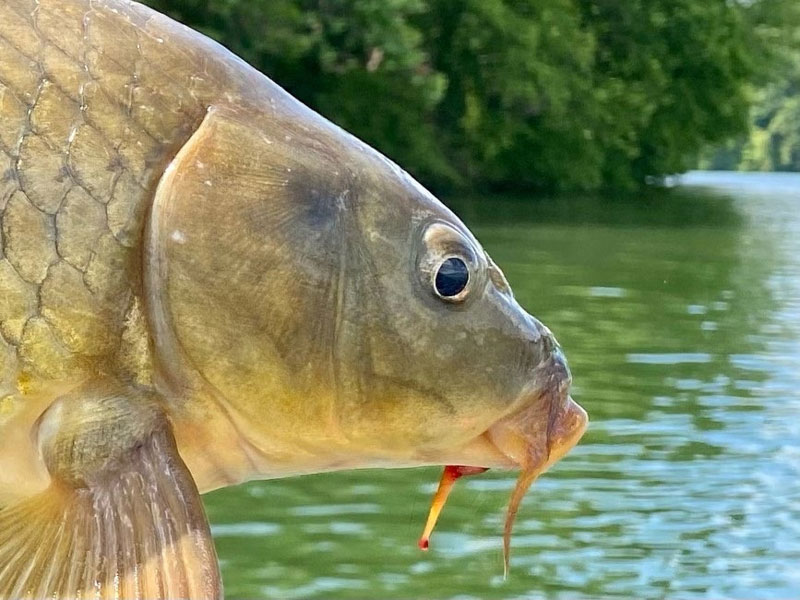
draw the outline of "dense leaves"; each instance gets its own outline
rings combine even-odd
[[[764,42],[763,52],[765,56],[761,64],[766,68],[762,84],[754,93],[755,104],[751,112],[751,127],[748,134],[727,144],[722,148],[710,153],[703,162],[703,166],[713,168],[776,171],[800,171],[800,24],[800,2],[774,2],[770,12],[763,12],[763,6],[755,5],[761,11],[758,18],[760,39]]]
[[[798,24],[794,10],[775,15],[795,0],[454,0],[150,0],[151,5],[216,38],[320,112],[388,154],[428,184],[440,189],[474,186],[511,191],[625,188],[693,166],[703,149],[747,132],[752,89],[777,54],[769,50],[773,36]]]

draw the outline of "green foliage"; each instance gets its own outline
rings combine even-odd
[[[648,179],[691,168],[704,148],[746,132],[751,91],[768,64],[779,61],[769,41],[796,21],[790,0],[567,0],[153,0],[148,3],[221,41],[312,107],[388,154],[432,187],[454,190],[470,186],[513,191],[630,188]],[[797,123],[796,112],[777,117],[783,105],[768,120]]]
[[[771,86],[762,92],[762,97],[754,112],[754,123],[749,137],[739,152],[739,168],[746,170],[777,171],[800,171],[800,72],[798,76],[781,85]]]
[[[800,171],[800,4],[792,0],[771,0],[761,2],[750,7],[750,21],[758,32],[757,38],[762,44],[758,54],[762,68],[753,97],[754,105],[751,111],[751,125],[748,133],[708,152],[701,163],[702,167],[733,170],[786,171]]]

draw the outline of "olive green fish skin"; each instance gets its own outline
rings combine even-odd
[[[29,405],[28,417],[4,428],[21,435],[57,396],[90,379],[105,379],[111,387],[138,387],[160,398],[173,424],[177,444],[201,491],[249,479],[355,467],[460,464],[509,467],[517,464],[484,435],[494,423],[525,408],[540,414],[562,414],[543,405],[546,389],[557,388],[564,403],[570,375],[550,331],[518,306],[502,273],[459,219],[396,165],[295,100],[275,84],[212,41],[136,3],[119,0],[0,0],[0,129],[2,252],[0,263],[0,430]],[[471,273],[462,300],[437,298],[433,284],[438,266],[452,255],[461,258]],[[0,445],[0,465],[19,456]],[[529,432],[538,448],[546,441],[539,427]],[[5,486],[0,472],[0,505]]]
[[[0,0],[0,596],[82,597],[90,589],[115,598],[121,581],[134,597],[187,597],[193,588],[203,597],[221,596],[216,560],[199,493],[248,480],[351,468],[457,465],[542,471],[574,445],[587,425],[586,413],[568,397],[571,375],[552,332],[520,307],[502,273],[459,218],[392,162],[306,107],[216,43],[136,3],[123,0]],[[443,264],[453,261],[461,268],[455,292],[442,291],[436,284]],[[52,560],[40,549],[58,522],[69,526]],[[92,547],[86,570],[72,558]],[[90,532],[82,526],[101,514],[108,518]]]
[[[0,393],[13,394],[20,373],[36,378],[70,378],[88,370],[120,369],[143,383],[148,377],[147,345],[141,307],[140,247],[144,221],[154,186],[169,159],[202,118],[208,99],[194,66],[200,59],[175,49],[147,28],[153,28],[153,13],[126,3],[108,3],[3,0],[0,4],[0,215],[2,227],[0,270]]]

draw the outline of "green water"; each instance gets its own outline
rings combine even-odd
[[[575,379],[574,397],[587,409],[593,422],[581,445],[538,482],[528,496],[517,521],[510,577],[503,581],[501,547],[502,514],[514,479],[510,474],[491,473],[462,482],[451,497],[427,555],[415,546],[439,472],[433,469],[353,472],[256,483],[215,493],[207,497],[228,597],[269,598],[657,598],[800,598],[800,176],[727,175],[696,173],[686,178],[682,189],[667,197],[595,204],[578,200],[554,203],[472,202],[456,208],[505,271],[522,304],[554,330],[567,353]]]

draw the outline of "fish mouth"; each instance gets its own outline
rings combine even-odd
[[[567,384],[560,392],[545,395],[544,402],[535,403],[529,408],[491,427],[487,433],[495,446],[518,465],[521,471],[511,495],[506,513],[503,538],[504,574],[507,575],[509,570],[511,534],[518,510],[527,491],[538,477],[576,445],[588,426],[588,416],[585,410],[566,393]],[[542,410],[548,410],[546,423],[541,433]]]
[[[578,443],[588,426],[588,416],[585,410],[571,398],[570,393],[572,377],[565,358],[559,347],[555,345],[554,351],[532,371],[529,382],[501,417],[465,446],[456,451],[462,455],[462,460],[444,463],[487,468],[514,469],[541,474],[553,465]]]
[[[566,393],[562,399],[551,398],[533,403],[519,412],[506,417],[493,425],[482,435],[497,451],[502,458],[499,464],[480,465],[488,468],[519,468],[525,470],[536,470],[539,475],[548,469],[565,455],[578,443],[588,427],[588,416],[585,410]]]
[[[543,473],[572,449],[579,441],[588,427],[588,416],[585,410],[568,395],[570,380],[567,370],[567,377],[553,380],[543,393],[530,396],[521,403],[522,407],[499,420],[464,448],[461,455],[466,461],[448,462],[433,500],[426,524],[418,543],[422,550],[428,549],[429,539],[439,515],[456,480],[462,477],[479,474],[491,468],[519,469],[520,473],[508,504],[503,535],[504,574],[508,574],[509,564],[511,533],[518,509],[527,491],[539,475]]]
[[[589,420],[587,413],[568,393],[566,384],[558,389],[532,395],[517,404],[522,406],[503,417],[465,445],[439,456],[429,463],[467,466],[471,468],[536,471],[540,475],[566,455],[580,440],[587,429]]]

